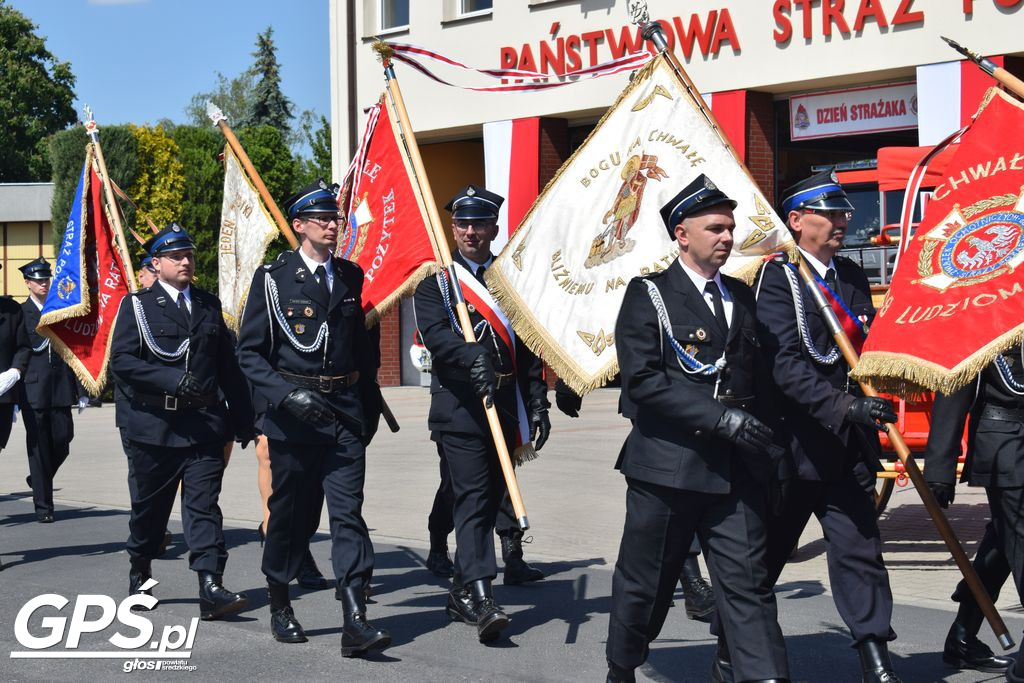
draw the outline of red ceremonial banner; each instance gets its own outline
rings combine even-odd
[[[38,332],[50,340],[52,346],[68,364],[91,395],[98,396],[105,386],[111,334],[121,302],[129,291],[121,256],[115,247],[113,232],[105,213],[101,180],[93,166],[93,149],[88,145],[83,171],[59,252],[55,258],[55,267],[52,284],[42,311]]]
[[[1024,263],[1024,104],[993,88],[988,91],[971,126],[963,135],[906,253],[902,255],[889,291],[869,333],[855,377],[872,382],[877,387],[902,394],[922,388],[949,393],[968,383],[1004,349],[1021,342],[1024,333],[1024,291],[1019,267]]]
[[[422,279],[436,270],[437,255],[430,240],[424,203],[412,179],[413,173],[399,147],[397,120],[382,99],[371,110],[360,147],[346,175],[339,198],[339,204],[348,221],[347,229],[339,243],[336,254],[361,266],[364,272],[362,303],[368,326],[372,324],[403,296],[411,294]]]

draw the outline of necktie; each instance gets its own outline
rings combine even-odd
[[[832,268],[827,268],[824,279],[829,288],[836,292],[837,279],[836,276],[836,271]]]
[[[476,277],[481,283],[485,282],[484,278],[484,274],[487,267],[482,265],[478,267],[476,273]]]
[[[190,322],[190,313],[188,309],[185,297],[183,293],[179,293],[177,299],[177,304],[178,308],[181,312],[187,322]]]
[[[327,276],[325,267],[323,265],[319,265],[316,269],[314,274],[324,295],[326,301],[330,301],[330,293],[327,282]]]
[[[706,295],[710,295],[712,301],[714,313],[716,318],[723,330],[729,330],[729,325],[725,313],[720,290],[717,284],[713,281],[707,281],[704,291]]]

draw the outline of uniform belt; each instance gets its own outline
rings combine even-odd
[[[993,405],[985,405],[981,412],[980,419],[984,419],[1000,421],[1017,422],[1024,423],[1024,409],[1016,408],[1005,408]]]
[[[496,383],[496,389],[499,389],[505,386],[512,384],[514,377],[514,373],[508,372],[510,373],[495,373]]]
[[[217,393],[212,393],[192,398],[188,398],[164,394],[148,394],[136,393],[132,396],[134,401],[142,405],[172,411],[210,407],[218,403],[219,399]]]
[[[468,374],[461,374],[438,372],[435,371],[439,379],[442,383],[449,382],[456,382],[464,384],[469,382]],[[495,372],[495,389],[499,389],[513,384],[515,377],[514,373],[510,372],[506,373],[499,373]]]
[[[280,376],[297,387],[311,389],[327,394],[334,393],[353,385],[359,380],[359,371],[354,371],[340,376],[307,376],[278,371]]]

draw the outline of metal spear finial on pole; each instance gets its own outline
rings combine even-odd
[[[1024,82],[991,60],[978,54],[947,37],[940,36],[947,44],[966,58],[971,61],[1018,97],[1024,100]]]

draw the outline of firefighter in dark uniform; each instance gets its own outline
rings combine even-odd
[[[24,320],[23,307],[9,297],[0,295],[0,452],[6,447],[11,431],[15,407],[18,397],[17,383],[25,374],[31,353],[31,348]]]
[[[151,560],[159,555],[177,490],[181,484],[181,513],[191,569],[198,573],[201,619],[216,619],[245,609],[248,598],[225,589],[221,583],[227,555],[222,526],[224,521],[218,504],[225,464],[224,443],[236,438],[244,443],[254,438],[252,405],[244,379],[237,364],[231,335],[223,320],[219,300],[214,295],[191,285],[195,269],[195,245],[182,227],[172,222],[144,244],[159,277],[156,283],[123,299],[113,333],[110,366],[114,379],[121,385],[129,399],[118,404],[118,422],[125,438],[135,480],[127,548],[131,560],[130,593],[149,592],[145,586],[151,577]]]
[[[860,655],[863,681],[896,682],[886,644],[896,637],[890,626],[892,598],[873,502],[864,484],[879,467],[880,448],[877,433],[879,420],[895,422],[896,416],[888,399],[861,396],[858,386],[848,376],[849,370],[794,266],[778,258],[764,265],[757,287],[757,316],[765,327],[763,343],[781,399],[781,425],[777,428],[785,432],[794,473],[784,505],[769,521],[768,569],[771,586],[777,581],[811,514],[816,515],[824,531],[831,587],[837,610],[847,625]],[[852,261],[838,255],[853,207],[834,173],[824,171],[796,184],[784,191],[781,213],[810,268],[844,305],[851,324],[867,327],[874,315],[868,280],[862,268]]]
[[[478,312],[471,310],[470,315],[478,341],[469,345],[453,327],[454,305],[444,301],[440,276],[425,279],[416,290],[414,304],[419,335],[432,357],[431,403],[427,423],[441,459],[442,480],[447,473],[453,495],[453,513],[457,547],[452,588],[449,595],[447,611],[451,618],[476,626],[480,641],[493,640],[508,623],[508,617],[494,599],[490,585],[497,573],[492,534],[498,527],[506,560],[506,584],[509,570],[530,572],[531,568],[522,561],[521,535],[511,510],[502,513],[502,496],[508,496],[481,399],[488,396],[496,408],[510,454],[518,426],[515,383],[519,383],[536,449],[541,449],[551,428],[541,361],[518,339],[511,350]],[[497,234],[497,216],[503,197],[470,184],[448,203],[457,251],[452,258],[482,282],[485,269],[494,261],[489,247]],[[542,576],[521,576],[528,581]]]
[[[380,391],[376,381],[380,347],[372,343],[361,304],[363,273],[357,264],[332,256],[343,224],[334,189],[321,180],[287,199],[284,206],[302,245],[255,272],[241,323],[238,350],[241,367],[266,406],[260,430],[268,438],[272,480],[262,568],[268,583],[272,634],[280,642],[303,642],[307,639],[291,608],[288,585],[298,574],[326,498],[332,539],[332,561],[345,617],[340,649],[343,656],[358,656],[390,645],[390,634],[367,621],[364,590],[370,586],[375,556],[362,511],[366,447],[375,433],[380,414]]]
[[[985,487],[990,509],[990,518],[972,564],[992,599],[996,600],[1005,581],[1012,574],[1019,599],[1024,599],[1024,408],[1024,347],[1014,346],[985,368],[977,379],[950,395],[936,394],[925,456],[925,479],[943,509],[953,502],[957,459],[960,454],[965,421],[970,414],[967,457],[961,480],[973,487]],[[960,606],[944,644],[943,661],[952,667],[1000,673],[1015,664],[1011,658],[997,655],[977,637],[985,617],[965,582],[961,581],[951,597]],[[1024,683],[1024,659],[1018,655],[1016,667],[1006,674],[1009,681]]]
[[[627,414],[634,424],[615,465],[627,479],[626,518],[614,574],[607,646],[608,681],[634,681],[634,669],[643,663],[664,622],[695,532],[705,552],[713,584],[730,588],[715,592],[716,611],[729,635],[738,680],[788,681],[788,665],[775,602],[764,563],[765,541],[764,527],[773,462],[772,431],[755,416],[755,398],[768,377],[758,344],[753,294],[745,284],[717,272],[731,253],[735,203],[702,174],[660,210],[669,234],[679,244],[680,256],[666,271],[633,279],[627,288],[614,332]]]
[[[71,407],[79,401],[78,383],[71,369],[51,347],[48,339],[39,335],[36,331],[49,288],[52,275],[50,264],[42,257],[20,267],[30,294],[22,306],[26,329],[32,349],[31,357],[23,380],[19,401],[25,427],[30,474],[29,478],[37,521],[44,523],[54,522],[53,481],[56,473],[67,457],[74,430]]]

